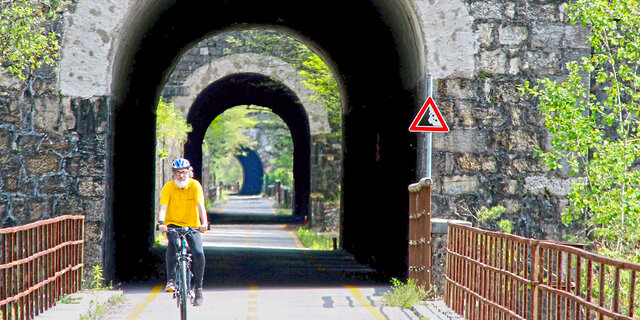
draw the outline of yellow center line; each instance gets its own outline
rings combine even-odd
[[[256,293],[249,293],[248,296],[249,297],[248,304],[249,305],[247,309],[248,313],[247,320],[257,320],[257,316],[256,314],[258,310],[257,303],[258,294]],[[249,288],[250,292],[253,291],[257,291],[259,288],[256,286],[250,286]]]
[[[296,244],[297,247],[301,249],[305,249],[306,248],[301,242],[298,237],[296,233],[290,230],[287,231],[294,240]],[[274,215],[277,215],[276,211],[271,202],[269,200],[269,206],[271,210]],[[286,229],[286,224],[281,225]]]
[[[379,309],[375,307],[366,299],[358,288],[354,286],[346,285],[344,286],[349,289],[358,302],[362,305],[373,315],[375,319],[380,320],[388,320],[388,319]]]
[[[297,247],[301,249],[305,249],[306,248],[301,242],[299,239],[299,238],[296,233],[290,230],[287,231],[294,240],[296,244]],[[287,225],[285,224],[283,224],[283,228],[286,228]]]
[[[245,245],[248,247],[252,246],[251,245],[252,240],[251,238],[251,234],[250,230],[249,225],[245,225],[246,243]]]
[[[136,306],[136,308],[127,316],[126,320],[132,320],[136,319],[148,305],[154,300],[155,300],[158,294],[163,288],[164,286],[161,284],[155,286],[148,295],[143,302]]]
[[[277,212],[273,206],[272,202],[271,201],[267,201],[267,202],[269,205],[271,211],[273,215],[277,215]]]

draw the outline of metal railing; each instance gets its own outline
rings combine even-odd
[[[81,290],[83,271],[84,222],[84,216],[72,216],[68,215],[16,227],[0,229],[0,315],[3,320],[14,319],[32,319],[56,303],[63,294],[69,294]]]
[[[431,283],[431,216],[431,179],[425,178],[419,182],[409,186],[410,197],[409,210],[409,223],[408,274],[408,278],[416,280],[416,284],[423,286],[429,291]]]
[[[449,224],[445,294],[445,302],[457,313],[468,319],[576,319],[640,319],[638,283],[636,279],[640,264],[625,262],[594,254],[572,246],[532,239],[460,225]]]

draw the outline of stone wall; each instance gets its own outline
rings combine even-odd
[[[62,215],[86,215],[85,264],[90,265],[102,264],[103,237],[105,225],[105,194],[107,170],[107,127],[109,114],[106,98],[74,99],[60,98],[56,89],[56,75],[49,70],[43,69],[35,72],[27,83],[19,83],[7,78],[0,79],[0,144],[0,227],[16,226]]]
[[[565,63],[591,52],[585,42],[587,34],[582,28],[562,22],[564,4],[559,1],[549,1],[542,3],[526,1],[467,1],[466,5],[473,19],[472,28],[478,40],[477,73],[473,78],[455,78],[435,79],[434,97],[450,128],[450,133],[433,133],[433,211],[435,217],[452,218],[466,218],[484,206],[503,205],[508,211],[502,216],[514,222],[516,234],[543,239],[559,239],[563,231],[559,215],[566,205],[566,195],[570,184],[565,174],[549,172],[534,155],[536,145],[546,146],[549,138],[544,127],[544,120],[534,101],[520,95],[518,86],[541,77],[560,78],[566,73]]]
[[[325,200],[330,201],[339,199],[341,190],[337,187],[341,185],[342,169],[342,144],[341,137],[322,135],[317,135],[312,137],[311,169],[311,194],[321,194]]]

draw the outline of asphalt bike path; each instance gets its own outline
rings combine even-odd
[[[231,197],[224,206],[214,208],[212,215],[212,229],[203,235],[206,259],[204,286],[204,304],[199,307],[188,306],[188,319],[240,319],[244,320],[279,319],[419,319],[415,313],[406,309],[381,306],[382,294],[389,289],[388,283],[379,282],[373,269],[356,262],[348,253],[341,251],[318,251],[304,249],[294,232],[300,226],[280,223],[273,224],[266,221],[278,221],[278,216],[270,200],[254,197]],[[176,301],[171,294],[160,291],[165,283],[127,285],[123,287],[124,301],[111,308],[104,319],[180,319]],[[246,223],[238,224],[232,221],[253,221],[253,224]]]

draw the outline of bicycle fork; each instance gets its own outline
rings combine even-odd
[[[191,259],[191,255],[187,249],[186,239],[182,238],[178,240],[182,242],[180,246],[181,250],[178,256],[177,263],[174,276],[178,282],[176,283],[178,287],[176,291],[173,294],[173,298],[181,299],[180,295],[184,294],[185,298],[188,297],[190,301],[193,301],[194,295],[193,291],[191,287],[191,282],[192,274],[190,270]],[[184,286],[180,285],[184,283]]]

